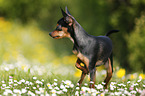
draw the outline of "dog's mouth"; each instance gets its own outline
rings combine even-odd
[[[59,38],[61,36],[54,36],[56,37],[52,37],[55,38]]]
[[[53,36],[51,35],[53,34],[49,33],[50,36],[55,39],[59,39],[61,37],[59,36]]]
[[[52,38],[56,39],[59,39],[61,37],[59,36],[56,36]]]

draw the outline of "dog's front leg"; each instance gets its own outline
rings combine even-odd
[[[75,66],[82,71],[81,77],[79,81],[78,81],[80,88],[81,86],[81,85],[86,75],[87,73],[88,75],[88,72],[86,68],[85,67],[87,66],[83,67],[79,64],[83,62],[78,58]]]
[[[96,77],[95,79],[96,75],[96,67],[89,66],[90,78],[90,88],[95,88],[95,84],[94,86],[95,82]]]
[[[80,80],[78,81],[80,88],[81,86],[81,85],[86,75],[86,73],[82,72]]]
[[[87,69],[85,64],[85,67],[83,67],[79,64],[82,63],[84,63],[78,58],[76,64],[75,63],[76,68],[80,69],[83,73],[88,74],[88,70]]]

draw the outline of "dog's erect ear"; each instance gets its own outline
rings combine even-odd
[[[67,22],[70,27],[74,22],[73,18],[69,16],[68,16],[64,18],[66,22],[66,24]]]
[[[65,12],[64,12],[62,8],[61,9],[64,19],[66,22],[66,24],[67,22],[70,27],[72,25],[74,21],[73,18],[70,14],[70,13],[67,9],[67,6],[66,9],[67,10],[65,14]]]
[[[62,10],[62,14],[64,17],[68,16],[63,10],[60,6],[61,12]]]
[[[66,5],[65,9],[66,13],[70,15],[71,15]]]

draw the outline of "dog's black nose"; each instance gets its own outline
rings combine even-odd
[[[51,32],[49,34],[51,37]]]

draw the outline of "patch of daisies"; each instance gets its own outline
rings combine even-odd
[[[110,84],[108,87],[108,89],[104,89],[103,85],[106,83],[102,82],[95,85],[95,89],[91,88],[89,88],[89,84],[85,83],[80,87],[79,88],[79,84],[73,84],[72,81],[68,80],[64,80],[60,81],[56,79],[55,79],[50,82],[45,82],[45,80],[38,80],[37,77],[33,77],[30,81],[23,79],[19,80],[15,80],[12,76],[7,77],[9,78],[8,81],[3,81],[5,80],[0,81],[0,87],[1,85],[0,91],[1,95],[7,96],[10,95],[16,96],[21,95],[38,96],[59,96],[63,95],[84,96],[116,96],[137,96],[139,95],[144,96],[145,94],[145,80],[141,79],[135,80],[137,81],[128,81],[120,83],[121,82],[110,82]]]

